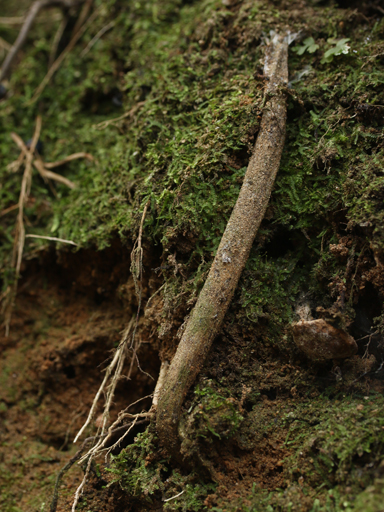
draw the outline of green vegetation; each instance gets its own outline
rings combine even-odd
[[[238,511],[261,512],[307,510],[311,512],[348,512],[379,511],[382,506],[382,489],[380,482],[384,460],[384,419],[382,415],[383,396],[374,394],[366,397],[351,397],[341,396],[337,399],[331,399],[325,396],[282,407],[279,412],[279,428],[288,427],[284,445],[292,453],[281,461],[286,484],[283,489],[268,491],[262,489],[255,484],[251,494],[244,503],[234,503],[224,510]],[[264,424],[264,435],[271,435],[276,428],[276,423]],[[260,431],[261,425],[257,424],[256,431]],[[213,508],[217,512],[225,509]]]
[[[151,503],[164,502],[164,510],[173,511],[198,512],[204,508],[203,502],[207,495],[215,490],[215,485],[211,483],[206,483],[194,473],[183,475],[176,470],[171,471],[168,459],[159,459],[156,436],[149,429],[142,434],[138,434],[134,445],[131,445],[119,455],[113,459],[113,466],[110,471],[114,474],[114,479],[128,494],[134,500],[138,503],[145,501]],[[178,495],[181,495],[173,499],[168,499]]]

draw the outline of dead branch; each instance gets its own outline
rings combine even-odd
[[[189,319],[181,340],[167,373],[159,398],[157,409],[157,428],[160,441],[175,459],[181,459],[181,443],[178,434],[178,428],[182,404],[186,394],[202,367],[212,343],[221,326],[260,225],[265,213],[279,166],[285,138],[286,112],[286,100],[283,88],[288,81],[288,38],[274,35],[267,48],[267,54],[265,58],[264,75],[270,79],[266,82],[265,105],[260,129],[239,196],[225,230],[208,276]]]
[[[17,54],[24,44],[36,17],[43,8],[52,7],[61,7],[65,9],[71,8],[84,1],[85,0],[36,0],[30,8],[24,19],[24,21],[18,36],[16,40],[3,63],[0,74],[0,82],[6,78],[8,78],[11,66]]]

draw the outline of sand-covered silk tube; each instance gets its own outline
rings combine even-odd
[[[274,34],[267,46],[264,69],[265,81],[265,99],[262,119],[259,132],[239,196],[225,230],[208,276],[188,321],[175,355],[171,363],[161,390],[157,407],[157,428],[160,441],[174,458],[180,458],[180,440],[178,434],[178,428],[182,404],[186,394],[202,367],[210,347],[220,328],[247,260],[256,235],[266,210],[279,166],[285,138],[286,124],[286,98],[284,89],[288,81],[288,36],[284,37]]]

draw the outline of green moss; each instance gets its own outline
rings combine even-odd
[[[138,434],[134,445],[131,445],[114,458],[109,471],[113,473],[115,482],[119,483],[135,503],[139,504],[163,502],[164,510],[175,511],[196,511],[205,510],[204,501],[207,495],[214,490],[215,485],[205,482],[194,473],[183,475],[176,470],[171,470],[168,458],[162,459],[157,452],[156,438],[151,428],[142,434]]]
[[[191,429],[191,423],[193,423],[194,435],[206,438],[216,437],[219,439],[227,439],[233,436],[238,429],[244,418],[243,418],[234,404],[234,400],[230,396],[227,398],[223,396],[223,389],[219,392],[211,387],[213,383],[208,382],[201,390],[199,386],[195,388],[194,392],[198,402],[191,414],[193,421],[189,420],[189,429]],[[191,431],[188,436],[192,436]]]
[[[268,492],[255,485],[246,505],[239,502],[227,510],[269,511],[302,510],[313,512],[326,512],[379,510],[382,505],[382,488],[377,475],[381,474],[384,462],[384,419],[382,415],[384,400],[381,395],[375,394],[365,397],[352,397],[340,396],[338,400],[324,397],[292,403],[279,412],[278,428],[282,429],[289,427],[284,445],[292,453],[281,461],[284,469],[285,488]],[[276,429],[276,422],[272,421],[268,424],[267,418],[260,418],[255,409],[255,420],[259,422],[252,427],[261,437],[272,434]],[[255,436],[254,443],[260,438]],[[275,416],[271,411],[271,417]]]

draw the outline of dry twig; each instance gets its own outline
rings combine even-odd
[[[44,162],[44,165],[45,169],[52,169],[59,166],[63,165],[69,162],[74,160],[83,158],[87,159],[91,161],[94,161],[94,157],[90,154],[85,152],[77,152],[79,153],[74,153],[63,159],[58,161],[52,162]]]
[[[101,29],[99,31],[92,39],[88,44],[85,49],[81,52],[80,57],[84,57],[104,34],[113,27],[115,26],[115,21],[113,20],[110,22],[105,26]]]
[[[68,9],[80,3],[85,0],[36,0],[31,6],[27,14],[23,19],[23,24],[16,40],[3,63],[0,74],[0,82],[9,76],[11,66],[17,54],[24,44],[37,15],[43,8],[56,6]]]
[[[58,28],[55,34],[50,50],[49,58],[48,63],[48,69],[51,67],[54,62],[57,53],[58,47],[68,22],[69,18],[67,14],[64,14],[63,18],[61,20]]]
[[[31,187],[32,177],[32,165],[34,165],[46,182],[48,179],[56,181],[66,185],[71,189],[75,188],[75,184],[68,179],[52,171],[46,169],[46,167],[53,168],[67,163],[76,159],[83,158],[93,161],[93,157],[89,154],[84,152],[75,153],[57,162],[44,163],[40,156],[35,155],[35,150],[40,134],[42,121],[40,116],[38,116],[36,122],[35,132],[29,149],[18,134],[12,132],[11,137],[21,151],[19,156],[16,161],[9,165],[8,169],[14,172],[18,170],[25,161],[25,168],[22,180],[20,194],[18,204],[9,207],[0,212],[0,217],[14,210],[18,209],[14,241],[14,247],[11,265],[15,270],[15,281],[13,285],[7,289],[6,296],[4,303],[4,309],[6,336],[9,336],[9,329],[12,312],[17,289],[17,282],[19,278],[25,240],[26,237],[38,238],[70,244],[76,246],[77,244],[69,240],[53,237],[34,235],[26,235],[24,225],[24,207],[28,202]]]
[[[29,197],[32,179],[32,163],[34,151],[40,135],[42,121],[40,116],[37,116],[35,130],[29,150],[26,147],[26,157],[25,168],[22,180],[18,204],[18,213],[15,232],[13,253],[11,265],[15,270],[15,282],[11,288],[7,298],[8,300],[5,309],[5,322],[6,336],[9,336],[9,329],[13,306],[17,288],[17,282],[19,277],[25,241],[24,214],[24,207]]]
[[[84,4],[72,32],[72,37],[77,33],[82,26],[88,16],[93,3],[93,0],[85,0]]]
[[[101,5],[100,7],[93,12],[93,13],[77,32],[76,32],[67,46],[55,61],[50,68],[40,84],[35,91],[32,97],[27,104],[33,104],[39,97],[55,73],[59,68],[64,60],[87,29],[93,22],[99,14],[101,9]]]
[[[72,181],[68,179],[63,176],[53,172],[46,169],[45,166],[44,162],[40,159],[35,159],[33,163],[35,167],[43,178],[46,179],[50,179],[61,183],[67,186],[71,189],[73,189],[77,186]]]

